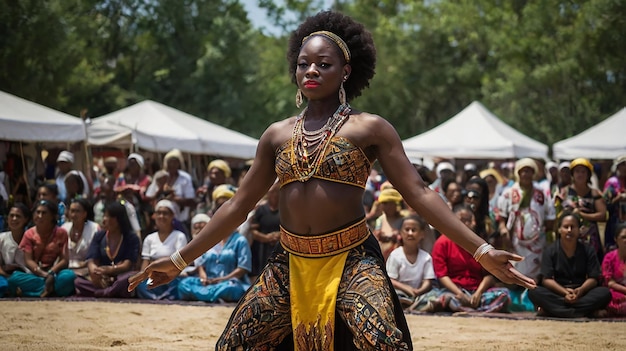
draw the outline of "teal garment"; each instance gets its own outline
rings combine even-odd
[[[528,289],[510,289],[511,304],[509,306],[509,310],[512,312],[534,312],[535,310],[534,305],[528,296]]]
[[[8,290],[8,283],[7,279],[3,276],[0,276],[0,298],[4,297],[6,294]]]
[[[20,271],[16,271],[8,278],[9,292],[12,296],[15,296],[18,287],[21,291],[21,296],[28,297],[38,297],[43,293],[45,286],[45,278],[40,277],[30,273],[25,273]],[[55,295],[61,297],[73,295],[75,291],[74,282],[76,275],[72,270],[65,269],[56,274],[54,287],[55,291]]]

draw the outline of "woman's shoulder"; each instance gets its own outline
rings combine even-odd
[[[99,231],[101,229],[99,225],[96,222],[89,220],[87,222],[86,220],[85,226],[91,230],[95,232]]]
[[[431,258],[431,254],[426,251],[422,249],[419,249],[418,256],[419,257],[423,257],[425,261],[426,260],[430,260]]]
[[[187,236],[183,232],[175,229],[172,231],[172,235],[173,234],[177,237],[184,237],[186,240]]]

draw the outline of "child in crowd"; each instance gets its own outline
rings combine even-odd
[[[402,245],[391,252],[386,263],[387,272],[398,295],[403,306],[418,311],[427,310],[429,305],[429,297],[435,297],[437,292],[432,290],[435,275],[430,254],[420,248],[421,243],[428,229],[428,224],[420,217],[416,215],[410,215],[402,220],[400,229],[400,233],[402,240]]]

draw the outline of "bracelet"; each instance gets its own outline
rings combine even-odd
[[[52,277],[56,278],[56,272],[52,271],[54,270],[50,270],[46,273],[49,275],[54,276]]]
[[[484,243],[478,247],[475,252],[473,256],[476,262],[479,262],[482,257],[487,253],[490,251],[495,249],[493,246],[487,243]]]
[[[177,269],[181,271],[187,267],[188,265],[184,260],[181,255],[179,250],[176,250],[170,257],[170,259]]]

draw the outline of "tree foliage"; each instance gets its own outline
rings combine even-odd
[[[146,99],[152,99],[258,138],[269,123],[296,113],[294,102],[295,88],[288,77],[285,55],[288,34],[299,22],[328,5],[328,0],[257,0],[283,34],[269,36],[251,25],[240,0],[7,0],[0,4],[0,89],[75,115],[83,113],[96,117]],[[369,89],[353,103],[357,108],[380,114],[394,124],[403,138],[419,134],[451,117],[474,100],[479,100],[506,122],[531,137],[549,144],[581,132],[623,107],[626,93],[626,47],[626,2],[616,0],[556,1],[442,0],[334,0],[330,5],[362,22],[373,33],[378,53],[377,73]]]

